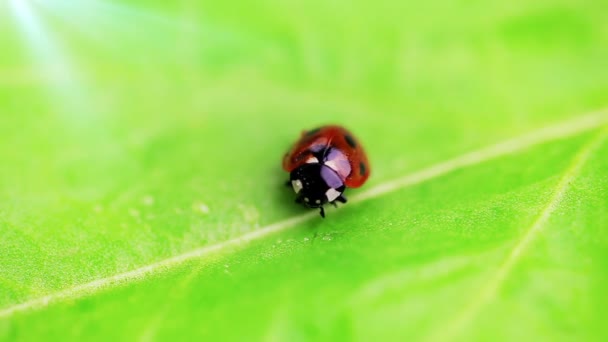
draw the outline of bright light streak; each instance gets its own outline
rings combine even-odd
[[[65,63],[61,63],[60,53],[57,49],[56,45],[51,44],[49,37],[43,28],[40,21],[35,16],[29,4],[26,0],[9,0],[9,5],[13,13],[17,23],[23,32],[25,40],[28,40],[29,44],[28,48],[32,49],[32,51],[37,63],[42,64],[49,64],[56,63],[64,69],[66,67]]]
[[[42,79],[50,81],[47,86],[50,99],[63,115],[67,115],[72,119],[84,113],[90,114],[90,110],[84,111],[86,100],[84,92],[84,85],[75,69],[73,68],[74,64],[62,50],[57,39],[53,39],[50,29],[45,27],[32,6],[33,2],[25,0],[9,0],[9,8],[16,24],[22,33],[26,46],[30,50],[35,69],[43,75]]]
[[[87,0],[70,1],[66,0],[38,0],[37,4],[41,10],[59,19],[72,29],[74,33],[82,35],[86,39],[93,42],[95,46],[101,48],[105,51],[113,51],[125,58],[133,58],[138,54],[125,54],[126,49],[132,50],[133,46],[137,46],[138,50],[153,51],[155,55],[167,53],[166,44],[161,43],[168,41],[175,42],[179,37],[188,36],[192,42],[198,31],[198,24],[179,16],[173,16],[147,9],[134,7],[128,4],[111,1]]]

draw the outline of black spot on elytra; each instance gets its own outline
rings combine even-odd
[[[360,170],[360,174],[362,175],[365,175],[367,171],[366,168],[365,164],[362,162],[361,161],[359,166]]]
[[[306,136],[310,136],[314,135],[320,131],[320,128],[316,128],[311,130],[305,133]]]
[[[349,145],[350,147],[355,148],[357,144],[356,143],[355,139],[350,135],[345,135],[344,137],[346,141]]]

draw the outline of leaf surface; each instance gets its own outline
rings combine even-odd
[[[0,9],[0,86],[0,242],[0,340],[81,339],[330,340],[604,340],[608,334],[603,320],[608,282],[608,137],[608,81],[608,9],[603,1],[451,4],[433,0],[420,3],[378,1],[364,5],[341,2],[239,1],[239,5],[217,2],[27,2],[8,1]],[[281,156],[302,130],[326,123],[341,123],[357,134],[369,154],[374,174],[363,188],[346,192],[350,203],[338,209],[328,208],[326,220],[293,204],[293,194],[282,186],[287,176],[280,168]]]

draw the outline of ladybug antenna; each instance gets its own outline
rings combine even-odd
[[[333,137],[331,137],[325,144],[324,148],[321,149],[316,152],[313,152],[313,154],[319,161],[320,162],[324,161],[327,155],[332,148],[331,147],[331,143],[333,139]]]
[[[323,218],[325,218],[325,212],[323,206],[321,206],[320,209],[320,216]]]
[[[331,143],[333,139],[333,135],[328,141],[326,145],[326,147],[323,151],[323,158],[320,160],[325,160],[325,158],[331,149]]]
[[[317,152],[313,153],[313,156],[318,159],[321,163],[324,161],[331,150],[332,148],[328,146],[325,147],[325,148]]]

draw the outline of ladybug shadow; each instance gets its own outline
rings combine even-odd
[[[281,177],[277,177],[278,181],[273,186],[276,195],[274,200],[277,202],[277,206],[284,208],[284,211],[288,213],[288,217],[295,217],[311,213],[311,211],[315,212],[317,216],[307,221],[306,222],[307,229],[315,234],[318,228],[321,227],[325,220],[319,214],[319,209],[309,208],[303,205],[296,200],[297,198],[287,177],[282,172]]]
[[[329,203],[325,204],[325,215],[329,215],[331,217],[322,216],[319,211],[319,208],[310,208],[297,201],[293,190],[291,184],[288,180],[284,180],[276,185],[278,196],[278,200],[283,205],[287,207],[292,217],[315,213],[313,217],[305,222],[306,223],[305,227],[297,227],[297,225],[293,228],[300,229],[308,235],[308,240],[311,246],[315,246],[319,241],[319,236],[323,236],[328,231],[335,229],[334,223],[336,218],[343,214],[335,208],[341,208],[345,203],[339,202]]]

